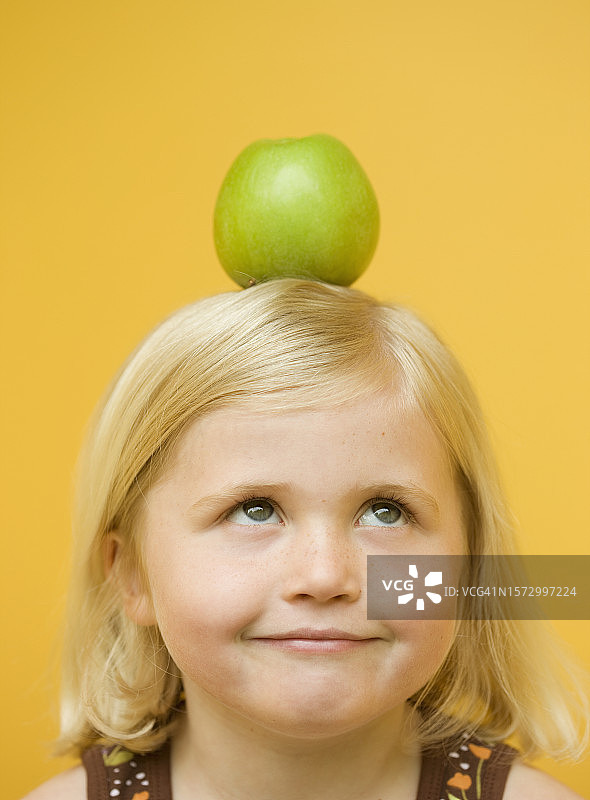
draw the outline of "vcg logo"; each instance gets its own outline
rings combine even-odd
[[[409,603],[414,597],[414,581],[419,579],[418,568],[413,564],[408,565],[409,578],[405,579],[387,580],[382,580],[385,591],[390,591],[392,587],[396,592],[404,592],[403,594],[399,594],[397,599],[398,605],[404,605]],[[430,571],[425,576],[423,582],[423,588],[438,586],[442,584],[442,571]],[[440,604],[442,597],[437,592],[425,591],[426,596],[435,604]],[[416,611],[423,611],[425,607],[424,599],[421,597],[416,598]]]

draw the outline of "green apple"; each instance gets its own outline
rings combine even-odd
[[[243,287],[278,277],[300,277],[349,286],[368,266],[376,247],[379,231],[379,211],[374,191],[364,171],[350,150],[336,138],[321,134],[298,139],[260,140],[249,145],[235,160],[221,186],[214,213],[214,238],[219,260],[229,276]]]

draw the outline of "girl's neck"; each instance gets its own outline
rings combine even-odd
[[[360,729],[327,737],[315,738],[291,737],[258,727],[249,720],[205,700],[194,713],[189,712],[172,743],[172,780],[174,800],[298,800],[320,796],[324,800],[394,800],[401,798],[412,800],[416,796],[421,760],[419,749],[413,741],[407,706],[398,707]]]

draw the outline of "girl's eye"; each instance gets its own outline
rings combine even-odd
[[[226,519],[234,524],[249,525],[258,525],[267,523],[278,524],[281,520],[271,502],[263,498],[255,498],[243,502],[237,506],[227,515]]]
[[[367,526],[384,526],[397,527],[402,526],[408,523],[408,517],[396,502],[384,500],[379,500],[371,503],[359,518],[359,524]]]

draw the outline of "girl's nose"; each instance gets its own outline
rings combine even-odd
[[[286,558],[283,583],[283,598],[289,601],[296,599],[313,598],[319,602],[327,602],[337,598],[351,603],[359,598],[362,590],[364,561],[361,554],[347,536],[340,531],[322,529],[313,531],[307,530],[299,535],[295,534]]]

